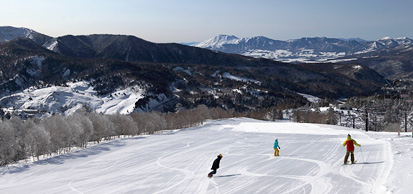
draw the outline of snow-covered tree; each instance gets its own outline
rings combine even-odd
[[[110,120],[111,120],[115,127],[115,131],[116,135],[120,136],[123,135],[128,135],[133,136],[138,134],[138,127],[137,125],[129,115],[122,115],[119,113],[116,114],[108,116]]]
[[[92,123],[94,131],[91,139],[92,141],[96,141],[98,143],[103,139],[109,139],[114,135],[115,135],[114,131],[115,127],[113,123],[107,117],[107,116],[94,112],[91,112],[88,116],[89,118]]]
[[[11,122],[6,120],[0,123],[0,166],[6,165],[13,162],[17,152],[16,148],[18,147],[16,142],[15,135],[12,123]]]
[[[77,146],[78,147],[85,147],[90,139],[93,133],[93,125],[91,121],[89,119],[84,112],[75,112],[75,113],[71,115],[66,118],[67,122],[70,126],[72,137],[71,135],[71,140],[72,144]]]
[[[72,138],[71,130],[70,126],[62,116],[58,115],[54,115],[53,117],[42,119],[41,123],[44,127],[49,133],[51,138],[50,151],[60,153],[64,148],[68,148],[71,144]]]
[[[13,126],[15,137],[16,143],[17,143],[15,148],[14,148],[16,151],[17,152],[15,157],[14,160],[18,160],[25,159],[26,157],[26,153],[27,153],[25,144],[24,139],[28,132],[28,129],[25,127],[24,126],[23,120],[18,117],[12,117],[10,120],[10,121]]]
[[[31,156],[36,157],[38,161],[39,160],[39,156],[45,154],[49,153],[50,137],[49,132],[45,130],[45,128],[40,124],[35,124],[32,120],[28,120],[24,123],[24,127],[29,130],[28,131],[28,132],[24,139],[28,153]]]

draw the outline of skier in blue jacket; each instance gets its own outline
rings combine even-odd
[[[279,156],[279,151],[280,147],[278,141],[278,139],[276,139],[274,143],[274,146],[273,146],[275,153],[274,151],[274,156]]]

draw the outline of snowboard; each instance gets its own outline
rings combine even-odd
[[[212,174],[208,174],[208,178],[212,178],[214,176]]]

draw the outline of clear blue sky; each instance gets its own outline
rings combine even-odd
[[[154,42],[184,42],[201,41],[220,34],[231,34],[239,37],[264,36],[274,39],[283,40],[305,37],[322,37],[347,38],[358,37],[369,40],[375,40],[386,36],[395,37],[408,37],[413,38],[413,0],[263,0],[119,0],[0,0],[0,26],[27,27],[44,34],[56,37],[69,34],[77,35],[98,34],[122,34],[133,35]]]

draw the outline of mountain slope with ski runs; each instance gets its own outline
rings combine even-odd
[[[70,153],[34,162],[23,162],[10,166],[0,168],[0,193],[7,193],[161,193],[320,193],[398,193],[405,194],[410,193],[413,188],[411,184],[413,172],[411,135],[403,132],[399,138],[396,133],[365,132],[349,128],[327,125],[292,123],[284,121],[266,122],[243,118],[211,121],[202,126],[167,132],[161,134],[113,140]],[[342,145],[348,133],[362,146],[355,149],[356,164],[343,165],[345,149]],[[219,153],[223,155],[217,174],[211,179],[207,177],[213,161]],[[277,137],[281,148],[279,157],[274,157],[273,142]]]

